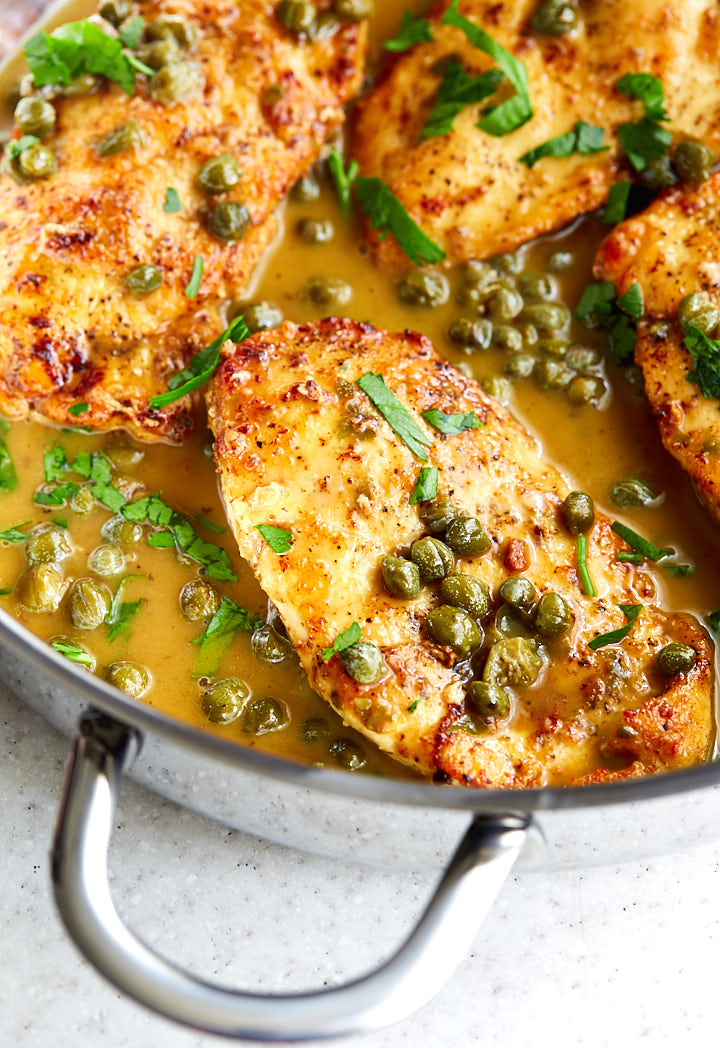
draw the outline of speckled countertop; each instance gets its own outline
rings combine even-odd
[[[524,1046],[706,1045],[716,1038],[717,955],[720,948],[720,842],[705,842],[688,852],[641,863],[566,873],[525,873],[508,882],[468,958],[449,986],[418,1014],[392,1030],[337,1042],[343,1046],[382,1048],[450,1043],[493,1048]],[[132,784],[125,783],[112,848],[113,889],[121,912],[151,945],[208,978],[268,991],[316,986],[360,974],[397,945],[430,892],[434,878],[357,866],[294,852],[227,829],[181,809]],[[142,1010],[111,988],[82,960],[65,935],[54,910],[49,887],[48,852],[68,743],[12,696],[0,690],[0,831],[3,844],[0,860],[0,1044],[21,1048],[204,1048],[224,1041],[185,1031]]]

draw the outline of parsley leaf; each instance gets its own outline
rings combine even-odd
[[[112,642],[129,630],[133,620],[143,603],[142,599],[131,602],[121,602],[121,595],[126,582],[134,578],[142,578],[146,576],[135,574],[128,574],[121,578],[108,610],[105,621],[107,628],[108,640]]]
[[[707,335],[694,325],[688,325],[685,331],[684,345],[689,352],[693,365],[693,369],[687,372],[687,379],[698,386],[704,397],[720,399],[720,341],[711,339]]]
[[[24,47],[24,53],[36,87],[59,84],[68,87],[72,79],[85,72],[101,75],[117,83],[130,95],[135,87],[135,71],[129,58],[123,51],[123,39],[110,37],[91,21],[86,19],[62,25],[50,34],[42,32],[32,37]]]
[[[618,126],[618,135],[621,146],[635,170],[640,172],[646,168],[649,161],[665,154],[672,142],[673,137],[671,133],[660,126],[660,122],[667,119],[664,103],[664,91],[662,83],[658,78],[648,73],[631,73],[623,76],[617,83],[617,90],[644,102],[645,115],[636,123],[623,123]]]
[[[672,548],[659,548],[630,528],[620,522],[616,521],[611,526],[613,531],[620,537],[634,550],[650,561],[656,562],[674,555],[676,551]]]
[[[322,657],[324,661],[328,661],[332,656],[341,652],[360,640],[362,633],[361,628],[355,620],[348,629],[338,634],[332,646],[322,650]]]
[[[145,23],[141,15],[136,17],[124,23],[119,27],[118,36],[124,46],[130,49],[137,47],[143,32]]]
[[[694,565],[686,563],[672,563],[664,565],[664,568],[668,573],[677,578],[683,578],[692,576],[696,570]]]
[[[269,547],[277,554],[282,555],[289,553],[291,551],[293,542],[292,533],[285,529],[275,526],[267,524],[260,524],[255,526]]]
[[[403,14],[402,21],[395,37],[384,42],[383,47],[390,52],[397,53],[408,50],[417,43],[432,42],[433,36],[430,22],[422,17],[416,17],[408,9]]]
[[[390,426],[416,457],[423,461],[427,461],[426,447],[432,446],[432,441],[421,429],[401,402],[387,386],[382,376],[368,371],[355,383],[368,397]]]
[[[603,212],[602,219],[603,223],[607,225],[613,225],[623,221],[626,215],[631,185],[631,181],[627,180],[612,185],[610,189],[606,205]]]
[[[226,550],[221,547],[200,538],[193,527],[187,519],[167,504],[158,495],[151,495],[123,506],[121,512],[126,519],[153,525],[160,529],[168,529],[180,551],[206,568],[209,577],[217,580],[236,582],[238,578],[233,571],[231,562]]]
[[[223,526],[217,524],[203,515],[197,514],[195,518],[198,522],[216,534],[224,534],[227,529]]]
[[[351,189],[359,171],[359,166],[356,160],[352,159],[346,170],[342,157],[337,148],[333,146],[327,160],[328,167],[334,182],[342,210],[345,214],[349,214]]]
[[[708,613],[708,619],[712,630],[716,637],[720,636],[720,611],[716,610]]]
[[[585,534],[579,534],[576,541],[577,563],[578,573],[583,590],[586,596],[591,597],[596,597],[596,592],[587,565],[587,542]]]
[[[626,625],[614,631],[604,634],[598,636],[589,642],[589,647],[593,650],[597,650],[609,644],[617,643],[625,638],[630,632],[642,609],[642,605],[617,605],[620,607],[628,621]]]
[[[610,338],[610,348],[616,363],[621,363],[633,356],[636,338],[635,323],[643,314],[643,298],[639,285],[633,284],[628,292],[616,298],[616,289],[614,283],[596,283],[587,286],[576,309],[575,315],[579,321],[589,326],[593,317],[598,324],[606,329]]]
[[[60,480],[69,468],[66,454],[63,448],[58,444],[43,454],[43,463],[45,480],[50,483]]]
[[[4,436],[0,435],[0,493],[15,491],[18,486],[18,478],[11,454]]]
[[[430,114],[420,136],[420,141],[449,133],[452,129],[455,118],[465,106],[482,101],[493,93],[498,83],[502,78],[502,73],[496,69],[490,70],[478,76],[472,76],[467,73],[461,64],[455,61],[449,61],[445,68],[442,81],[437,91]]]
[[[607,151],[610,147],[603,144],[604,128],[591,125],[583,121],[577,121],[574,126],[572,131],[555,137],[532,149],[518,158],[531,169],[540,160],[547,157],[566,158],[575,153],[585,156]]]
[[[192,273],[184,292],[189,299],[195,298],[199,292],[203,271],[203,258],[199,255],[195,255],[194,258]]]
[[[357,178],[355,182],[359,207],[368,218],[372,228],[381,232],[381,240],[389,231],[393,234],[401,247],[411,260],[417,264],[438,262],[445,258],[445,251],[421,230],[389,188],[379,178]]]
[[[182,208],[182,204],[178,193],[176,189],[172,187],[166,187],[165,200],[163,204],[163,209],[166,214],[170,215],[179,212]]]
[[[250,334],[242,316],[237,316],[224,332],[191,359],[187,367],[173,376],[169,382],[169,392],[151,398],[149,404],[152,409],[162,408],[169,404],[206,384],[210,379],[217,366],[222,348],[226,341],[240,342],[247,338]]]
[[[69,481],[58,486],[49,492],[37,491],[33,494],[33,501],[35,504],[52,506],[61,506],[65,504],[66,500],[73,497],[79,490],[78,486],[75,482]]]
[[[660,121],[668,119],[664,105],[664,88],[661,80],[653,75],[646,72],[624,74],[617,82],[616,87],[621,93],[629,95],[644,102],[645,108],[645,115],[650,119]]]
[[[224,597],[208,624],[203,634],[192,643],[201,645],[191,675],[195,678],[214,675],[224,655],[238,632],[252,632],[263,625],[263,620],[237,604],[228,597]]]
[[[56,651],[63,655],[71,661],[90,667],[94,666],[95,662],[95,658],[85,649],[73,644],[59,640],[51,642],[51,647]]]
[[[483,424],[474,412],[447,414],[438,409],[431,409],[422,413],[422,417],[431,425],[440,432],[446,435],[456,435],[466,430],[480,428]]]
[[[26,541],[30,535],[20,530],[20,529],[28,526],[31,522],[25,521],[0,532],[0,541],[7,543],[18,543]]]
[[[89,404],[86,402],[78,402],[68,407],[68,412],[71,416],[76,417],[89,411]]]
[[[410,506],[423,502],[429,501],[436,498],[438,487],[438,469],[434,466],[421,467],[410,498]]]
[[[24,135],[18,139],[15,139],[8,142],[5,148],[6,155],[9,161],[14,161],[26,150],[35,144],[39,143],[40,139],[33,135]]]

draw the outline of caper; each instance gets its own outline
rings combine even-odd
[[[291,33],[299,35],[308,31],[317,15],[316,5],[305,0],[281,0],[277,8],[277,16],[283,26]]]
[[[180,54],[178,45],[173,36],[150,43],[141,45],[137,51],[138,58],[146,65],[156,72],[180,59]]]
[[[435,581],[443,578],[453,570],[455,563],[455,558],[452,551],[447,544],[434,537],[425,537],[412,542],[410,553],[412,561],[417,567],[421,578],[426,581]]]
[[[88,556],[87,563],[90,570],[103,577],[112,577],[120,574],[125,565],[125,556],[117,546],[103,544],[95,548]]]
[[[76,628],[89,630],[97,628],[104,622],[110,606],[111,596],[107,587],[90,578],[81,578],[74,582],[68,598],[68,609],[71,620]]]
[[[540,635],[547,638],[554,638],[568,631],[571,623],[571,612],[569,606],[563,597],[551,591],[542,595],[536,606],[534,614],[534,622],[535,628]]]
[[[300,203],[311,203],[318,199],[320,192],[320,186],[316,178],[312,175],[304,175],[297,180],[290,191],[290,198],[294,201]]]
[[[560,36],[566,34],[576,28],[578,20],[578,13],[575,3],[568,0],[545,0],[540,6],[531,19],[532,30],[541,35]]]
[[[483,681],[473,681],[468,685],[467,697],[473,708],[483,719],[502,718],[509,716],[511,706],[510,697],[505,689],[496,684]]]
[[[343,650],[340,654],[341,661],[347,673],[357,682],[364,685],[370,685],[378,682],[387,673],[387,668],[381,652],[375,644],[363,641],[358,641]]]
[[[594,524],[595,515],[594,502],[588,494],[576,490],[569,493],[562,503],[560,509],[568,530],[574,536],[588,532]]]
[[[500,599],[512,607],[522,611],[529,612],[534,604],[536,597],[536,590],[531,580],[523,576],[506,578],[500,586],[498,592]]]
[[[527,349],[531,349],[537,346],[539,341],[539,335],[537,330],[533,324],[520,322],[516,326],[521,335],[523,342],[523,346]]]
[[[40,562],[23,574],[17,584],[15,591],[15,596],[18,603],[25,611],[40,613],[55,611],[59,604],[63,594],[65,584],[62,572],[56,564],[48,562]]]
[[[628,477],[613,486],[610,495],[611,502],[618,508],[639,508],[651,505],[657,497],[654,491],[650,485],[638,477]]]
[[[163,283],[163,271],[157,266],[150,264],[142,264],[135,267],[126,274],[122,280],[124,286],[134,297],[145,297],[158,289]]]
[[[523,340],[522,333],[515,327],[503,324],[497,324],[493,326],[492,342],[495,347],[499,349],[515,353],[520,352],[523,347]]]
[[[123,548],[129,548],[139,543],[143,537],[143,528],[139,523],[128,520],[121,516],[116,516],[107,521],[101,529],[102,536],[110,542]]]
[[[204,691],[201,700],[201,705],[207,717],[212,723],[227,724],[237,719],[250,695],[250,691],[246,683],[238,678],[231,677],[216,682]]]
[[[365,766],[367,759],[365,754],[361,747],[351,740],[342,738],[334,741],[329,748],[329,753],[337,762],[342,767],[346,770],[355,771],[359,771]]]
[[[54,151],[41,143],[35,143],[20,153],[17,159],[17,165],[22,176],[28,179],[33,180],[46,178],[53,174],[57,167],[57,161]]]
[[[521,686],[530,686],[536,682],[543,664],[542,658],[538,653],[536,641],[526,637],[512,636],[495,642],[491,647],[483,669],[483,681],[487,684]]]
[[[100,83],[99,77],[89,72],[85,72],[73,77],[70,84],[62,88],[62,95],[65,97],[81,97],[89,94],[96,90]]]
[[[418,508],[419,516],[421,520],[433,534],[441,534],[459,513],[458,508],[452,503],[448,497],[443,495],[433,500],[421,503]]]
[[[103,18],[117,28],[131,13],[131,0],[102,0],[98,7],[98,14]]]
[[[559,250],[551,254],[547,261],[547,267],[551,272],[558,273],[567,271],[574,264],[574,257],[571,252]]]
[[[511,387],[508,379],[498,375],[489,375],[484,378],[482,382],[482,387],[488,395],[501,404],[507,404],[511,396]]]
[[[483,631],[463,609],[444,604],[435,609],[427,617],[427,627],[430,635],[435,642],[442,646],[451,648],[456,655],[463,659],[469,658],[481,645],[483,641]]]
[[[81,667],[89,673],[93,673],[96,667],[96,659],[93,653],[88,650],[84,645],[78,643],[77,639],[73,637],[62,635],[51,637],[50,645],[60,654],[72,661],[75,666]],[[82,654],[82,658],[72,657],[62,650],[63,647],[71,649],[75,655],[78,649]]]
[[[152,79],[150,86],[150,92],[153,98],[166,103],[173,103],[186,100],[200,92],[205,84],[201,68],[196,62],[175,60],[160,68]]]
[[[129,149],[139,149],[145,146],[145,136],[136,121],[132,120],[112,129],[95,142],[94,151],[98,157],[102,158],[118,154]]]
[[[672,330],[670,325],[665,321],[655,321],[648,326],[647,331],[648,335],[656,342],[666,341]]]
[[[709,179],[711,167],[717,158],[713,150],[704,143],[697,141],[686,141],[678,144],[672,155],[673,164],[681,180],[685,183],[696,185]]]
[[[241,173],[238,163],[233,155],[227,153],[208,159],[197,174],[197,183],[203,191],[212,195],[226,193],[236,186],[240,179]]]
[[[534,374],[541,387],[547,389],[563,389],[574,379],[573,371],[567,367],[562,360],[547,357],[540,359],[537,363]]]
[[[552,299],[556,292],[556,286],[552,278],[544,274],[532,272],[523,272],[518,279],[518,288],[522,295],[527,299],[531,301],[542,301]]]
[[[70,507],[73,512],[83,515],[92,511],[96,507],[97,502],[92,492],[91,485],[83,485],[78,490],[70,499]]]
[[[560,303],[546,302],[528,304],[524,312],[524,318],[534,325],[542,336],[554,336],[559,332],[567,328],[572,318],[569,309]]]
[[[637,176],[640,183],[643,187],[653,192],[658,192],[678,184],[678,177],[671,159],[667,153],[663,155],[649,159],[645,168]]]
[[[329,741],[332,734],[332,729],[328,721],[320,717],[310,717],[303,722],[300,729],[300,735],[304,741],[314,743]]]
[[[529,377],[533,372],[536,363],[536,359],[533,355],[525,353],[513,354],[508,360],[503,371],[510,379],[523,379]]]
[[[307,281],[301,291],[301,296],[308,299],[317,305],[337,307],[346,305],[352,297],[353,290],[350,284],[339,278],[314,277]]]
[[[493,330],[492,325],[487,319],[462,317],[453,322],[448,329],[448,335],[452,341],[475,349],[483,350],[488,349],[491,343]]]
[[[677,307],[678,319],[685,328],[692,326],[696,327],[706,335],[710,335],[720,321],[720,309],[701,291],[684,296]]]
[[[405,275],[400,281],[397,286],[398,295],[401,301],[407,304],[428,308],[436,308],[446,303],[449,297],[449,285],[447,279],[440,273],[430,270],[416,269]]]
[[[381,572],[385,588],[390,595],[406,600],[413,599],[418,596],[420,587],[420,574],[418,566],[413,562],[401,557],[393,556],[384,556],[381,563]]]
[[[72,546],[65,530],[57,525],[53,524],[44,524],[33,530],[25,545],[25,553],[28,564],[30,568],[43,563],[59,563],[72,553]]]
[[[239,311],[242,315],[248,330],[252,333],[268,330],[280,326],[284,319],[282,311],[272,303],[266,301],[262,301],[241,307]]]
[[[567,384],[567,395],[571,403],[578,405],[585,404],[598,404],[606,394],[607,390],[604,380],[598,376],[588,375],[577,375]]]
[[[145,36],[152,41],[173,39],[181,49],[187,51],[195,48],[197,41],[197,31],[191,23],[181,17],[161,15],[147,24],[145,28]]]
[[[678,642],[672,642],[664,647],[658,654],[655,661],[655,669],[664,676],[674,676],[681,673],[687,673],[692,669],[696,661],[697,653],[692,647]]]
[[[497,640],[512,637],[531,637],[533,633],[532,623],[528,613],[503,602],[498,609],[495,615],[492,628],[489,634],[491,640]]]
[[[26,135],[33,135],[39,138],[44,138],[52,131],[56,120],[56,112],[54,107],[48,102],[37,96],[30,96],[19,99],[14,111],[14,120],[20,131]]]
[[[137,467],[142,461],[144,457],[144,450],[122,442],[114,442],[107,445],[104,450],[114,469],[121,471],[131,471]]]
[[[132,698],[140,698],[147,690],[150,684],[150,677],[148,671],[142,666],[130,661],[119,661],[109,665],[105,671],[105,679],[112,685]]]
[[[209,220],[209,230],[219,239],[226,242],[234,242],[242,239],[246,232],[250,221],[249,211],[244,204],[233,201],[223,201],[215,206]]]
[[[539,340],[538,345],[538,351],[545,356],[557,359],[565,357],[569,349],[569,344],[565,339],[551,338],[544,338]]]
[[[332,12],[325,12],[318,17],[312,24],[309,29],[307,34],[310,41],[316,41],[325,39],[333,35],[339,28],[341,24],[341,20]]]
[[[442,598],[445,603],[461,609],[466,612],[474,619],[479,619],[485,616],[489,609],[489,590],[485,583],[473,576],[465,574],[458,573],[448,575],[442,580],[440,590]]]
[[[369,19],[372,15],[374,11],[374,4],[373,0],[334,0],[333,7],[333,12],[344,21],[351,22],[358,22]]]
[[[513,253],[505,253],[496,256],[490,260],[490,264],[499,272],[509,274],[517,274],[521,272],[522,266],[522,262],[519,256]]]
[[[472,259],[467,262],[463,268],[462,272],[463,284],[467,287],[473,286],[482,287],[495,282],[497,275],[497,271],[488,261]]]
[[[273,664],[280,663],[289,657],[292,652],[292,647],[288,639],[276,632],[272,625],[265,624],[252,632],[250,640],[253,653],[261,661]]]
[[[304,217],[299,220],[296,226],[297,235],[306,243],[311,244],[322,244],[329,243],[334,238],[334,227],[331,220],[308,217]]]
[[[490,295],[487,304],[487,308],[492,321],[507,322],[517,317],[523,311],[524,301],[521,295],[516,290],[506,287],[500,287]]]
[[[580,345],[575,345],[570,348],[565,356],[565,363],[574,370],[578,371],[582,371],[587,368],[595,366],[599,363],[600,356],[596,349]]]
[[[477,556],[485,553],[490,549],[491,541],[486,531],[478,519],[469,516],[455,518],[445,531],[444,540],[453,552],[461,556]]]
[[[272,109],[282,101],[286,93],[284,86],[276,82],[265,89],[261,97],[261,104],[263,108]]]
[[[189,621],[209,621],[218,609],[220,602],[219,594],[211,583],[203,579],[194,579],[183,586],[179,594],[180,607],[185,618]]]
[[[281,701],[274,698],[267,697],[254,699],[247,704],[243,714],[242,727],[245,732],[257,736],[280,730],[288,724],[290,718],[287,706]]]

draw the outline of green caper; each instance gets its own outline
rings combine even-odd
[[[152,41],[173,39],[183,51],[193,50],[197,43],[197,31],[191,23],[181,17],[161,15],[147,24],[145,28],[145,36]]]
[[[110,606],[111,596],[107,587],[90,578],[81,578],[74,582],[69,594],[68,603],[68,609],[71,620],[76,628],[89,630],[97,628],[104,622]]]
[[[39,613],[55,611],[61,601],[65,585],[64,578],[61,570],[56,564],[48,562],[41,562],[32,567],[23,574],[17,584],[15,591],[15,596],[18,603],[25,611]]]
[[[595,366],[599,363],[600,356],[596,349],[580,345],[575,345],[570,348],[565,356],[565,363],[574,370],[578,371],[582,371],[587,368]]]
[[[421,503],[418,507],[420,520],[426,525],[433,534],[441,534],[459,514],[459,510],[447,496],[440,496],[433,500]]]
[[[201,700],[202,708],[208,718],[212,723],[227,724],[237,720],[250,694],[250,690],[245,682],[238,678],[231,677],[219,681],[213,684],[204,691]]]
[[[694,141],[685,141],[677,145],[672,154],[672,162],[682,182],[694,185],[704,182],[709,178],[711,168],[717,157],[713,150],[702,142]]]
[[[72,511],[80,515],[84,515],[90,512],[97,506],[97,502],[92,492],[91,485],[83,485],[78,490],[70,499],[70,507]]]
[[[549,338],[544,338],[539,340],[537,350],[544,356],[551,357],[557,359],[565,357],[569,349],[569,344],[565,339]]]
[[[547,267],[551,272],[558,273],[567,271],[574,264],[574,257],[571,252],[565,251],[556,251],[547,259]]]
[[[361,747],[351,740],[341,738],[334,741],[329,748],[329,753],[344,770],[354,771],[358,771],[362,769],[367,762],[366,754]]]
[[[130,661],[119,661],[109,665],[105,671],[105,679],[109,683],[132,698],[140,698],[147,690],[150,684],[150,677],[148,671],[142,666]]]
[[[281,701],[274,698],[267,697],[254,699],[247,704],[243,714],[242,727],[244,731],[255,736],[259,736],[283,729],[289,722],[290,717],[287,706]]]
[[[467,697],[473,708],[483,719],[502,718],[509,716],[511,706],[510,697],[505,689],[496,684],[483,681],[472,681],[467,687]]]
[[[448,329],[448,335],[452,341],[475,349],[483,350],[488,349],[491,343],[493,330],[492,325],[487,319],[462,317],[453,322]]]
[[[549,389],[565,389],[575,377],[572,370],[567,367],[562,360],[558,360],[554,358],[546,357],[539,360],[534,371],[535,377],[542,388]]]
[[[276,83],[266,88],[261,97],[261,103],[263,108],[272,109],[282,101],[286,94],[286,90],[282,84]]]
[[[569,606],[563,597],[551,591],[542,595],[537,604],[534,613],[534,622],[535,628],[540,635],[547,638],[553,638],[565,633],[569,629],[572,617]]]
[[[310,717],[303,722],[300,729],[301,738],[305,741],[310,743],[327,742],[331,739],[332,729],[328,721],[320,717]]]
[[[374,0],[334,0],[333,7],[333,11],[338,17],[347,22],[358,22],[369,19],[374,12]]]
[[[287,659],[292,652],[292,647],[289,641],[278,633],[269,623],[253,631],[251,635],[251,648],[255,656],[262,661],[273,664],[279,663]]]
[[[103,18],[117,28],[131,13],[131,0],[102,0],[98,7],[98,14]]]
[[[500,287],[490,295],[487,301],[488,313],[493,321],[506,322],[514,319],[522,312],[524,305],[523,297],[516,290],[506,287]]]
[[[241,307],[238,312],[242,314],[248,330],[252,333],[273,329],[280,326],[284,319],[282,311],[272,303],[265,301],[261,301]]]
[[[59,563],[72,553],[72,546],[65,530],[57,525],[53,524],[44,524],[33,530],[25,545],[25,553],[28,565],[32,567],[44,563]]]
[[[283,26],[290,32],[296,35],[306,33],[310,28],[317,15],[316,5],[305,0],[281,0],[277,8],[277,16]]]
[[[451,572],[455,564],[454,554],[447,544],[434,537],[426,537],[414,541],[411,546],[410,555],[413,563],[417,566],[421,578],[426,581],[434,581],[442,579]]]
[[[490,649],[483,670],[483,682],[500,686],[530,686],[536,682],[544,661],[538,652],[536,641],[527,637],[513,636],[494,642]]]
[[[678,183],[678,176],[671,159],[667,153],[657,157],[651,158],[644,169],[637,176],[640,183],[645,189],[656,192],[672,187]]]
[[[635,477],[627,477],[613,487],[610,494],[611,503],[619,508],[639,508],[651,505],[657,497],[651,486],[639,478]]]
[[[667,340],[672,330],[670,325],[665,321],[655,321],[648,326],[647,333],[655,342],[662,342]],[[642,373],[640,370],[640,376],[642,379]]]
[[[17,166],[22,176],[27,179],[33,180],[46,178],[53,174],[57,167],[57,161],[54,151],[41,143],[36,143],[21,152],[17,158]]]
[[[62,95],[65,97],[81,97],[90,94],[98,88],[100,83],[100,78],[92,73],[85,72],[73,77],[70,84],[62,88]]]
[[[545,0],[540,6],[531,19],[532,30],[537,33],[543,35],[560,36],[570,32],[576,28],[578,20],[578,11],[575,3],[568,0]]]
[[[112,466],[115,470],[126,472],[132,471],[142,462],[145,453],[142,449],[123,442],[114,442],[107,445],[104,450],[107,457],[110,461]]]
[[[233,201],[223,201],[215,206],[210,216],[209,223],[209,230],[219,239],[226,242],[234,242],[242,239],[246,232],[250,221],[249,211],[244,204]]]
[[[343,650],[340,654],[341,661],[347,673],[357,682],[364,685],[370,685],[378,682],[388,670],[380,650],[375,644],[363,641],[358,641]]]
[[[603,379],[597,376],[580,374],[571,379],[567,386],[567,395],[571,403],[578,405],[587,404],[598,405],[607,392],[606,384]]]
[[[464,286],[469,287],[482,287],[495,282],[497,278],[497,271],[488,261],[472,259],[465,264],[462,271],[462,277]]]
[[[692,326],[696,327],[706,335],[710,335],[720,321],[720,310],[703,292],[697,292],[685,296],[678,305],[678,319],[685,328]]]
[[[94,673],[96,666],[96,657],[83,645],[78,643],[76,638],[64,635],[60,635],[50,638],[50,644],[53,649],[70,660],[76,667],[80,667],[90,673]],[[68,649],[73,652],[73,658],[67,653]],[[77,657],[78,650],[82,653],[81,657]]]
[[[510,401],[511,393],[511,386],[507,378],[499,375],[489,375],[484,378],[482,382],[482,387],[488,395],[501,404],[506,404]]]
[[[532,302],[543,301],[548,300],[553,298],[556,292],[556,285],[552,278],[545,274],[532,272],[523,272],[518,279],[518,286],[519,290],[524,297]]]
[[[449,285],[447,279],[440,273],[430,270],[416,269],[405,275],[400,281],[397,286],[398,295],[401,301],[407,304],[427,308],[436,308],[446,303],[449,297]]]
[[[318,199],[320,192],[320,186],[316,178],[312,175],[304,175],[297,180],[290,191],[290,199],[298,203],[311,203]]]
[[[496,271],[507,274],[519,274],[522,269],[522,262],[519,256],[513,253],[504,253],[491,258],[490,263]]]
[[[664,676],[674,676],[681,673],[687,673],[692,669],[696,661],[697,653],[692,647],[678,642],[672,642],[664,647],[658,654],[655,661],[655,669]]]
[[[117,546],[103,544],[95,548],[88,556],[87,563],[90,570],[102,577],[112,577],[121,573],[125,565],[125,556]]]
[[[524,311],[524,318],[534,325],[542,336],[554,336],[569,326],[571,315],[569,309],[560,303],[548,302],[539,302],[528,305]]]
[[[498,592],[500,599],[510,606],[522,611],[529,612],[532,608],[536,598],[536,590],[531,580],[523,576],[507,577],[500,586]]]
[[[523,347],[523,338],[522,334],[518,328],[504,324],[497,324],[493,326],[492,338],[492,342],[495,347],[499,349],[515,353],[520,352]]]
[[[498,609],[495,615],[492,628],[489,634],[489,638],[494,641],[510,637],[531,637],[533,633],[532,623],[528,613],[516,607],[503,603]]]
[[[593,527],[595,517],[594,502],[588,494],[576,490],[569,493],[562,503],[560,509],[568,529],[573,537],[587,532]]]
[[[125,288],[135,297],[145,297],[158,289],[163,283],[163,271],[157,266],[150,264],[142,264],[135,267],[124,276],[122,281]]]
[[[326,12],[322,14],[313,22],[308,31],[308,38],[312,41],[316,41],[325,39],[333,35],[339,28],[341,24],[341,20],[332,12]]]
[[[340,278],[333,278],[315,277],[308,280],[301,290],[300,295],[318,305],[328,306],[333,308],[346,305],[352,297],[353,290],[350,284]]]
[[[466,612],[474,619],[479,619],[485,616],[489,609],[489,590],[485,583],[473,576],[465,574],[458,573],[448,575],[442,580],[440,590],[442,598],[445,603],[461,609]]]
[[[196,62],[180,60],[175,60],[161,67],[152,79],[150,86],[150,92],[153,98],[165,103],[173,103],[186,100],[200,93],[204,85],[204,80],[201,68]]]
[[[532,349],[538,346],[539,339],[539,335],[537,330],[533,324],[520,322],[516,326],[521,335],[523,342],[523,346],[527,349]]]
[[[381,563],[381,572],[385,588],[390,595],[406,600],[413,599],[418,596],[420,587],[420,574],[418,566],[413,562],[401,557],[393,556],[384,556]]]
[[[308,217],[304,217],[299,220],[296,226],[296,231],[298,235],[305,243],[312,244],[325,244],[331,242],[334,236],[334,227],[331,220]]]
[[[143,539],[143,528],[139,523],[128,520],[121,516],[116,516],[107,521],[101,529],[102,536],[110,542],[123,548],[127,549],[138,544]]]
[[[183,586],[179,594],[180,607],[185,618],[190,622],[203,621],[208,622],[218,609],[220,602],[219,594],[211,583],[203,579],[194,579]]]
[[[48,102],[38,96],[30,96],[19,99],[14,111],[14,120],[20,131],[25,135],[33,135],[39,138],[44,138],[53,130],[56,119],[56,112],[54,107]]]
[[[209,159],[202,167],[197,176],[197,182],[201,189],[208,194],[215,195],[228,192],[237,185],[241,176],[241,171],[236,159],[233,155],[226,153]]]
[[[112,129],[95,142],[94,151],[98,157],[102,158],[115,155],[130,149],[139,149],[145,146],[145,136],[136,121],[132,120]]]
[[[427,627],[430,635],[435,642],[441,646],[451,648],[456,655],[463,659],[469,658],[481,645],[483,641],[483,632],[474,620],[462,609],[449,605],[441,605],[429,614],[427,620]]]
[[[180,59],[180,53],[178,45],[174,38],[170,36],[168,38],[141,45],[137,51],[137,57],[146,65],[156,72]]]
[[[529,377],[533,373],[536,363],[536,359],[533,355],[525,353],[517,353],[510,356],[505,365],[504,372],[510,379],[523,379]]]
[[[478,518],[468,516],[455,518],[445,531],[444,540],[453,552],[461,556],[477,556],[485,553],[490,549],[491,540]]]

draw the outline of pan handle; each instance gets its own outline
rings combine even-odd
[[[446,983],[467,952],[521,849],[531,819],[517,815],[476,815],[415,928],[396,954],[375,971],[344,985],[310,992],[287,994],[256,994],[215,985],[186,972],[153,952],[123,923],[112,901],[108,880],[107,857],[122,772],[130,764],[138,748],[139,735],[104,715],[92,713],[82,718],[71,753],[52,852],[52,868],[55,896],[63,921],[79,949],[116,986],[147,1007],[177,1022],[213,1034],[264,1041],[318,1040],[377,1029],[407,1017],[430,1000]]]

